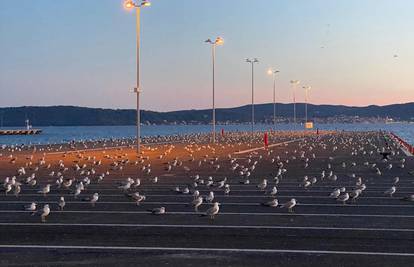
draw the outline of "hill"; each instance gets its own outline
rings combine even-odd
[[[52,106],[44,107],[27,106],[23,107],[12,107],[0,108],[0,126],[23,126],[27,117],[33,126],[65,126],[120,125],[134,125],[136,118],[136,114],[135,110],[129,109],[111,109],[76,107],[77,106]],[[308,113],[310,119],[321,122],[351,122],[369,120],[383,120],[388,117],[400,121],[414,121],[414,101],[413,103],[399,104],[380,106],[353,107],[340,105],[308,105]],[[142,111],[142,123],[165,124],[182,123],[203,124],[210,123],[211,119],[211,109],[203,110],[187,110],[167,112]],[[227,123],[243,123],[251,121],[251,105],[247,105],[233,108],[221,108],[216,110],[216,117],[218,122]],[[259,104],[255,106],[255,120],[258,122],[268,122],[272,120],[273,112],[273,104]],[[293,115],[293,104],[277,104],[277,113],[279,121],[288,121],[292,119]],[[297,106],[297,116],[298,120],[303,120],[304,114],[304,104],[300,102]]]

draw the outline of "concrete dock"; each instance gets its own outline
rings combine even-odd
[[[43,131],[40,129],[0,129],[0,135],[34,135],[39,134]]]
[[[330,133],[319,135],[288,135],[271,138],[272,147],[262,149],[259,135],[254,143],[246,144],[246,136],[223,139],[220,144],[210,145],[194,140],[185,140],[184,144],[148,146],[142,158],[136,162],[133,148],[108,149],[49,155],[45,156],[43,165],[39,163],[44,155],[40,152],[12,152],[6,149],[0,150],[0,179],[14,176],[18,167],[25,166],[25,174],[16,177],[19,181],[36,172],[37,186],[22,184],[20,193],[17,197],[12,192],[0,194],[0,265],[27,266],[168,266],[408,266],[414,266],[414,202],[408,197],[414,193],[414,159],[405,155],[398,144],[378,132],[360,133]],[[202,214],[212,205],[204,202],[197,213],[190,204],[195,189],[204,197],[212,190],[215,194],[215,201],[220,202],[220,211],[213,221]],[[91,182],[76,199],[73,185],[68,189],[56,188],[57,172],[62,172],[65,179],[76,178],[74,184],[88,176]],[[366,188],[356,200],[343,203],[330,196],[334,189],[345,187],[345,193],[357,189],[359,176]],[[274,199],[268,192],[274,186],[278,187],[276,197],[281,205],[294,197],[298,203],[290,214],[286,208],[267,207],[260,204]],[[34,201],[41,212],[44,204],[50,204],[51,210],[46,222],[41,222],[39,213],[33,214],[22,207]],[[128,178],[141,178],[141,185],[124,191],[118,187]],[[127,196],[135,191],[147,197],[139,206]],[[226,176],[231,192],[227,196],[219,184]],[[147,211],[162,206],[166,208],[166,214],[156,216]],[[86,198],[99,192],[99,200],[94,208]],[[51,183],[51,191],[44,196],[37,192],[47,183]],[[60,211],[57,204],[60,196],[65,196],[66,206]],[[190,194],[175,191],[177,185],[181,189],[190,188]],[[267,186],[263,191],[257,187],[266,178]],[[249,168],[251,175],[240,174],[243,168]],[[394,185],[397,191],[391,195],[385,194]],[[108,174],[98,183],[97,178],[107,170]],[[87,166],[81,170],[74,170],[74,164]],[[212,186],[206,186],[210,175],[214,182]],[[305,175],[312,184],[306,186]],[[390,153],[384,161],[383,152]],[[194,188],[196,174],[200,176]]]

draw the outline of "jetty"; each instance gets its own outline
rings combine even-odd
[[[34,135],[39,134],[43,131],[40,129],[34,129],[30,124],[29,120],[26,119],[25,124],[26,122],[26,128],[24,129],[0,129],[0,135]]]
[[[0,130],[0,135],[34,135],[39,134],[43,131],[40,129],[6,129],[4,130]]]

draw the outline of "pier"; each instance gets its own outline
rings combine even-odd
[[[39,134],[43,131],[40,129],[9,129],[7,130],[0,130],[0,135],[34,135]]]
[[[21,192],[0,193],[0,254],[5,264],[32,262],[37,265],[56,264],[63,256],[71,265],[83,260],[89,260],[91,265],[108,265],[115,261],[122,265],[158,266],[166,262],[174,266],[188,266],[196,263],[200,266],[344,266],[344,262],[357,266],[411,266],[414,261],[414,208],[412,199],[414,158],[405,154],[396,139],[388,139],[386,133],[376,132],[303,134],[278,132],[269,134],[269,146],[262,150],[262,134],[258,132],[250,143],[251,134],[230,134],[213,146],[202,134],[195,139],[183,138],[181,144],[143,145],[143,154],[137,161],[134,146],[108,149],[71,152],[67,144],[53,149],[64,154],[43,154],[49,147],[38,147],[38,152],[12,151],[7,147],[0,151],[0,177],[12,177],[20,166],[32,166],[25,168],[26,174],[15,179],[21,183]],[[212,191],[215,195],[214,201],[220,202],[220,211],[213,220],[203,215],[213,204],[205,200],[197,212],[191,204],[195,189],[205,198]],[[339,188],[352,197],[344,202],[331,194]],[[71,186],[58,186],[59,171],[65,169],[63,181],[74,180]],[[130,195],[136,191],[147,197],[138,206]],[[42,209],[48,203],[51,211],[45,223],[40,220]],[[281,206],[294,197],[298,203],[291,212]],[[73,196],[76,185],[90,180],[79,196]],[[38,203],[38,212],[33,214],[23,208],[32,202]],[[128,177],[141,179],[140,185],[125,186]],[[164,215],[154,215],[149,211],[162,206],[167,210]],[[99,201],[94,205],[89,204],[90,195],[99,192]],[[27,182],[27,176],[36,171],[36,186]],[[269,207],[263,204],[276,198],[279,202],[278,207]],[[59,209],[58,203],[61,196],[67,201],[64,209]],[[47,184],[51,184],[50,192],[44,194],[38,193]],[[226,194],[220,183],[227,183],[231,191]],[[263,179],[267,179],[268,187],[260,189]],[[277,195],[269,195],[273,186],[277,187]],[[381,151],[389,152],[388,160],[383,158]],[[359,197],[354,195],[356,188],[362,188]],[[248,168],[251,173],[247,178],[243,168]],[[105,145],[109,147],[118,144],[113,142]]]

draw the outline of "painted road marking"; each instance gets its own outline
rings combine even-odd
[[[0,245],[0,248],[26,248],[39,249],[67,249],[86,250],[84,249],[93,250],[122,250],[145,251],[168,251],[203,252],[225,252],[248,253],[283,253],[306,254],[329,254],[352,255],[386,256],[394,256],[413,257],[414,253],[403,253],[381,252],[372,252],[350,251],[343,251],[311,250],[293,250],[271,249],[248,249],[226,248],[206,248],[184,247],[143,247],[121,246],[65,246],[59,245],[55,246],[51,245]]]

